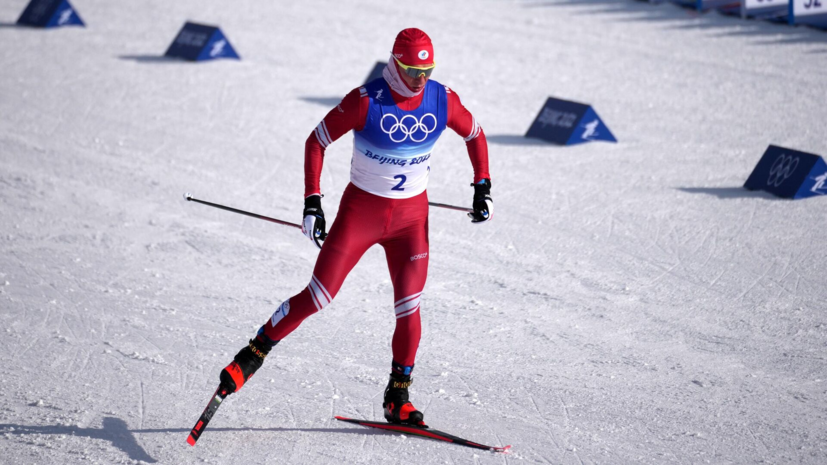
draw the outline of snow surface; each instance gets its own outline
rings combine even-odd
[[[0,2],[0,384],[0,462],[5,464],[252,463],[469,463],[550,464],[827,463],[827,199],[788,201],[740,188],[769,143],[826,155],[827,33],[628,0],[399,2],[318,0],[294,2],[163,0],[131,2],[71,0],[89,27],[42,31],[13,26],[28,0]],[[432,426],[482,443],[514,445],[512,454],[497,454],[341,424],[333,415],[381,419],[381,394],[389,372],[393,297],[381,248],[371,249],[351,274],[335,302],[280,344],[250,384],[226,401],[195,448],[184,441],[217,384],[219,371],[283,300],[307,285],[317,252],[300,232],[184,201],[182,193],[294,221],[300,221],[304,140],[327,111],[386,56],[396,32],[411,25],[425,29],[435,41],[438,66],[434,78],[454,88],[488,133],[497,217],[490,225],[474,226],[458,211],[431,211],[431,269],[423,300],[423,334],[412,397]],[[548,95],[592,104],[621,142],[559,147],[521,138]],[[220,25],[243,60],[192,64],[159,58],[185,20]],[[447,132],[432,160],[431,201],[470,205],[471,168],[461,138]],[[329,149],[322,181],[325,208],[332,219],[347,181],[352,139],[348,135]]]

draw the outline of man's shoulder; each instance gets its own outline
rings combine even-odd
[[[346,97],[361,97],[366,96],[366,90],[365,85],[363,85],[352,89],[352,90],[347,93]]]
[[[355,92],[358,92],[359,98],[368,101],[375,98],[381,98],[385,94],[388,87],[383,78],[381,77],[365,83],[361,86],[355,89]]]
[[[442,87],[446,89],[446,91],[449,90],[448,86],[447,86],[442,83],[438,81],[433,79],[429,79],[427,85],[433,86],[437,86]]]
[[[452,94],[456,95],[455,91],[447,85],[444,84],[438,81],[432,79],[428,81],[428,83],[434,85],[437,89],[442,88],[445,90],[446,94]]]
[[[431,81],[437,84],[440,88],[444,88],[445,93],[449,106],[461,103],[461,99],[454,89],[444,84],[440,83],[436,81]]]
[[[359,89],[372,89],[388,87],[383,77],[379,77],[363,84]]]

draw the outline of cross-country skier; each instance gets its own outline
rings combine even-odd
[[[345,278],[368,248],[376,244],[384,247],[394,289],[395,330],[392,341],[392,358],[390,379],[384,394],[384,416],[389,422],[424,425],[423,416],[409,401],[408,390],[421,333],[420,304],[428,266],[428,200],[426,192],[433,146],[445,128],[450,128],[464,138],[474,171],[472,223],[491,221],[493,211],[486,139],[480,126],[451,89],[429,78],[435,67],[434,50],[430,39],[422,30],[411,28],[400,32],[396,38],[390,59],[382,77],[353,90],[329,112],[307,139],[305,147],[305,189],[303,233],[321,249],[309,285],[299,293],[284,301],[250,341],[220,374],[221,383],[231,392],[238,391],[262,364],[264,359],[274,346],[299,326],[304,319],[327,306],[337,294]],[[337,217],[327,234],[321,205],[320,178],[326,148],[351,129],[355,135],[350,181],[342,197]]]

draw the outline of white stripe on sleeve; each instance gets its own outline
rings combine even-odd
[[[331,142],[324,120],[322,120],[317,126],[314,130],[316,137],[319,142],[323,147],[323,148],[327,148]]]
[[[472,140],[476,138],[479,134],[481,130],[482,129],[474,117],[473,120],[473,127],[471,133],[463,140],[467,142]]]
[[[328,146],[331,142],[332,144],[332,139],[327,128],[326,123],[324,120],[322,120],[321,125],[325,136],[328,142]]]

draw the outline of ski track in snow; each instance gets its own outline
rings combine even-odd
[[[0,266],[0,383],[0,464],[59,463],[558,464],[827,463],[827,280],[826,199],[788,201],[739,188],[770,143],[825,155],[827,34],[628,0],[579,0],[387,3],[374,1],[212,2],[144,0],[133,10],[102,0],[72,0],[88,27],[44,31],[11,26],[28,1],[14,0],[0,4]],[[433,427],[482,443],[514,445],[510,454],[495,454],[342,424],[333,415],[378,419],[389,366],[393,293],[381,249],[368,250],[332,304],[280,344],[250,384],[225,402],[194,449],[184,440],[215,388],[220,370],[282,301],[307,285],[317,251],[293,230],[183,201],[182,193],[288,220],[300,219],[304,140],[336,100],[361,83],[376,60],[385,60],[395,33],[414,25],[434,38],[439,65],[433,77],[454,89],[481,123],[489,140],[496,220],[478,227],[456,212],[434,209],[430,218],[430,273],[422,304],[423,332],[411,396]],[[559,147],[521,138],[548,95],[591,104],[621,142]],[[244,59],[200,64],[157,61],[186,19],[220,26]],[[429,196],[433,201],[469,205],[471,168],[461,139],[448,131],[433,155]],[[332,221],[348,178],[351,146],[349,134],[328,148],[322,182],[325,209]]]

